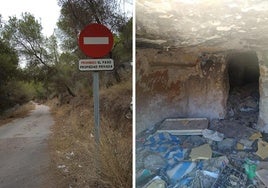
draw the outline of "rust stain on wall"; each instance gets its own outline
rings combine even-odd
[[[195,52],[190,55],[190,52],[183,55],[181,50],[169,52],[163,52],[158,54],[157,50],[151,49],[143,49],[142,51],[138,51],[136,69],[137,80],[136,84],[137,112],[137,124],[142,129],[147,127],[167,117],[172,116],[202,117],[215,118],[224,116],[223,108],[227,98],[227,86],[224,85],[226,68],[223,54],[207,54],[206,58],[200,60],[198,55],[202,53]],[[161,54],[163,57],[159,58]]]
[[[168,71],[166,70],[164,71],[156,71],[148,74],[144,74],[142,77],[140,82],[142,83],[146,83],[148,89],[151,91],[159,93],[163,93],[167,87],[168,79]]]
[[[172,98],[174,96],[179,95],[180,91],[179,89],[180,87],[180,82],[178,79],[176,82],[170,81],[168,73],[168,72],[167,68],[166,70],[161,70],[155,71],[151,73],[147,74],[143,74],[142,73],[141,78],[137,83],[138,89],[142,89],[142,91],[152,95],[155,94],[162,94],[167,95]]]

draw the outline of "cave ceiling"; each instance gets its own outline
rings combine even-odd
[[[175,48],[199,46],[205,46],[214,48],[229,49],[240,49],[263,50],[268,50],[268,0],[147,0],[136,0],[136,41],[137,47],[170,48]]]

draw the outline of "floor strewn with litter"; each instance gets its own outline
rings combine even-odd
[[[210,122],[204,118],[198,118],[168,119],[156,126],[137,135],[136,140],[136,184],[138,188],[206,188],[210,187],[215,188],[263,188],[268,187],[268,149],[267,134],[259,132],[255,129],[258,115],[258,97],[256,93],[252,92],[246,95],[242,91],[234,90],[230,94],[228,108],[228,114],[226,118],[222,120],[211,120]],[[177,123],[179,128],[174,128]]]
[[[169,133],[160,133],[156,132],[153,134],[146,134],[137,138],[136,163],[136,177],[137,187],[147,188],[170,187],[168,188],[185,187],[201,188],[210,187],[220,188],[235,187],[239,188],[246,187],[263,187],[268,186],[265,177],[268,171],[268,163],[264,163],[268,158],[268,143],[263,141],[261,137],[257,137],[255,132],[251,133],[254,140],[250,140],[233,138],[225,138],[221,141],[215,141],[202,135],[173,135]]]

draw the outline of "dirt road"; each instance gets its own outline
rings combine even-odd
[[[17,119],[12,122],[0,127],[0,188],[30,188],[53,187],[52,182],[50,185],[49,176],[49,167],[50,159],[49,157],[47,140],[50,133],[50,127],[53,123],[53,119],[47,106],[36,104],[36,109],[30,113],[30,115],[24,118]]]

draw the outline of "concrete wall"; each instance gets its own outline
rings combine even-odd
[[[260,94],[259,111],[259,117],[257,127],[260,131],[264,131],[264,132],[268,133],[268,52],[259,52],[257,53],[260,64],[260,70],[259,89]]]
[[[200,50],[196,50],[178,49],[174,50],[170,49],[163,50],[153,49],[137,49],[136,60],[136,132],[138,133],[143,130],[152,126],[156,123],[168,117],[197,117],[220,118],[224,118],[226,111],[226,103],[229,89],[229,85],[224,55],[220,54],[200,54]]]

